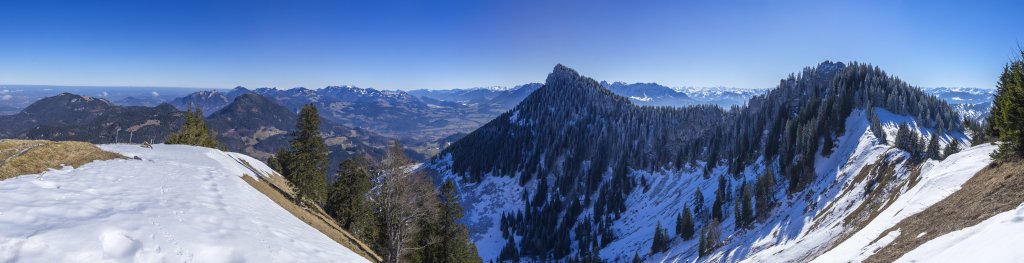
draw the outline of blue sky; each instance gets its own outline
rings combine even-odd
[[[783,76],[824,60],[859,61],[875,64],[917,86],[992,87],[1003,65],[1013,57],[1024,37],[1023,1],[558,1],[509,1],[117,1],[0,1],[0,84],[176,86],[209,88],[250,87],[317,87],[346,84],[387,89],[456,88],[541,82],[557,62],[600,80],[659,83],[671,86],[728,86],[746,88],[772,88]]]

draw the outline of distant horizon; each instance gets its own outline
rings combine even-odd
[[[216,90],[230,90],[239,87],[250,89],[270,88],[274,89],[285,90],[300,88],[304,88],[314,90],[330,87],[336,87],[349,86],[358,88],[379,90],[384,91],[402,91],[425,90],[455,90],[484,89],[493,87],[510,88],[535,83],[543,84],[543,80],[536,82],[530,82],[508,86],[498,85],[481,86],[462,88],[411,89],[395,89],[371,87],[365,87],[346,84],[315,87],[300,86],[284,88],[280,87],[250,87],[244,86],[222,87],[191,87],[169,86],[131,85],[66,85],[44,84],[8,84],[0,83],[0,90],[9,87],[38,87],[42,88],[49,87],[80,88],[144,88],[167,89]],[[601,80],[596,80],[600,82],[634,84],[641,84],[652,83],[674,89],[697,88],[721,88],[743,90],[768,90],[776,88],[777,86],[758,88],[733,87],[720,85],[714,86],[673,86],[655,82],[636,82]],[[986,89],[991,90],[996,88],[994,87],[949,86],[939,86],[929,87],[910,85],[924,89],[949,88],[967,88]]]

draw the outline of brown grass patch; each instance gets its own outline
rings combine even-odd
[[[378,255],[368,246],[343,229],[321,208],[315,205],[305,208],[297,204],[291,187],[288,181],[281,176],[276,174],[272,175],[260,174],[259,179],[255,179],[251,176],[242,176],[243,180],[268,197],[280,206],[304,222],[318,230],[333,240],[357,253],[372,262],[380,262],[384,260]],[[255,173],[261,173],[245,161],[240,161],[246,166]]]
[[[107,160],[121,158],[127,158],[119,154],[104,151],[90,143],[73,141],[58,142],[39,140],[0,140],[0,180],[22,175],[39,173],[64,166],[78,167],[86,163],[98,160]]]
[[[939,236],[977,224],[997,214],[1014,209],[1024,201],[1024,161],[1018,161],[991,165],[983,169],[965,183],[960,190],[955,192],[945,199],[912,216],[906,218],[893,227],[881,234],[883,236],[899,228],[902,234],[892,242],[867,259],[865,262],[891,262],[922,244]],[[917,237],[919,233],[925,233],[922,237]]]

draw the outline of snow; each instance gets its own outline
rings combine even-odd
[[[976,225],[946,234],[925,243],[899,258],[896,262],[1024,262],[1024,253],[1020,253],[1016,246],[1024,241],[1024,236],[1018,233],[1024,233],[1024,204],[1013,210],[998,214]]]
[[[645,102],[649,102],[653,100],[653,98],[649,97],[648,97],[645,93],[643,97],[635,96],[630,96],[629,98],[636,101]]]
[[[470,182],[462,177],[451,173],[452,155],[448,154],[434,162],[423,165],[430,169],[442,172],[440,176],[442,181],[449,180],[453,181],[459,190],[465,217],[461,221],[469,227],[470,237],[475,245],[481,258],[486,262],[496,260],[507,241],[502,235],[500,228],[501,213],[521,211],[525,204],[522,195],[526,188],[519,185],[518,178],[493,176],[488,173],[481,182]],[[535,187],[537,180],[532,180],[526,187]]]
[[[175,145],[154,145],[153,150],[134,145],[100,145],[103,149],[142,159],[98,161],[75,168],[66,167],[36,175],[27,175],[0,181],[0,262],[297,262],[368,262],[363,258],[304,223],[243,181],[240,176],[277,176],[263,163],[245,155],[198,147]],[[241,161],[251,165],[256,171],[248,169]]]
[[[991,162],[989,154],[998,146],[984,144],[950,156],[941,162],[931,161],[923,165],[920,182],[904,193],[891,205],[881,213],[865,227],[830,251],[817,258],[817,262],[834,262],[838,260],[863,259],[873,254],[878,247],[885,246],[878,244],[872,244],[872,241],[905,218],[917,213],[944,199],[956,191],[975,174]]]
[[[721,224],[723,247],[705,257],[697,258],[697,239],[673,238],[667,252],[648,255],[657,222],[672,232],[676,215],[685,204],[691,203],[695,191],[701,191],[705,198],[704,209],[711,207],[719,175],[725,175],[736,191],[743,179],[749,183],[768,170],[772,170],[780,183],[784,180],[775,161],[757,160],[737,176],[728,174],[724,166],[718,166],[706,179],[703,173],[704,162],[678,170],[630,171],[634,178],[644,177],[651,186],[646,190],[640,187],[631,193],[626,201],[627,210],[611,225],[616,239],[600,250],[601,257],[615,263],[638,252],[645,262],[737,262],[806,262],[814,260],[822,262],[844,262],[861,260],[871,255],[865,252],[884,246],[899,237],[900,231],[883,232],[904,218],[921,211],[951,194],[979,170],[990,162],[989,153],[996,148],[988,144],[969,148],[942,161],[929,161],[921,166],[920,180],[913,187],[900,184],[908,181],[914,168],[906,163],[907,153],[892,146],[899,124],[906,123],[916,132],[925,136],[933,136],[937,131],[919,126],[913,117],[894,114],[882,108],[875,108],[889,142],[882,144],[870,130],[866,110],[855,110],[846,120],[846,131],[837,141],[829,156],[817,155],[815,163],[816,178],[805,191],[793,196],[787,195],[784,185],[779,185],[775,198],[779,203],[767,218],[754,223],[750,229],[736,229],[731,205],[725,206],[726,218]],[[481,183],[460,185],[466,208],[466,223],[471,229],[472,237],[485,261],[495,258],[505,243],[496,227],[502,212],[512,212],[522,207],[521,194],[525,189],[534,192],[536,179],[521,187],[516,178],[485,176]],[[855,180],[862,170],[880,161],[892,162],[896,177],[891,178],[894,201],[861,230],[850,229],[844,221],[864,203],[869,180]],[[441,172],[443,177],[458,177],[451,174],[450,158],[446,157],[432,164],[431,169]],[[938,135],[942,146],[953,140],[960,140],[962,145],[969,145],[969,137],[959,132]],[[708,220],[709,215],[698,215],[698,229]],[[509,118],[514,123],[519,119],[514,111]],[[593,213],[588,209],[583,214]]]

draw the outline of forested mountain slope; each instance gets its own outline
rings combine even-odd
[[[953,140],[964,146],[961,118],[949,105],[867,64],[846,64],[827,61],[781,80],[778,87],[749,101],[747,105],[726,110],[711,105],[679,108],[638,106],[602,87],[599,83],[559,64],[541,87],[513,109],[454,143],[426,166],[446,177],[459,178],[466,202],[468,223],[484,259],[589,259],[624,260],[633,256],[655,261],[661,258],[696,258],[700,247],[705,257],[714,253],[731,261],[746,258],[754,249],[746,240],[769,232],[756,229],[781,216],[788,217],[785,240],[799,235],[807,217],[814,217],[839,191],[842,181],[869,165],[914,167],[932,155],[925,145],[940,149]],[[698,236],[716,234],[715,241],[697,245],[696,238],[667,238],[667,232],[685,213]],[[891,184],[874,182],[871,187],[885,187],[884,197],[897,196],[899,180]],[[827,249],[826,244],[840,238],[841,230],[814,248]],[[840,217],[865,214],[842,210]],[[899,173],[905,180],[912,168]],[[825,251],[807,251],[807,256]]]
[[[155,107],[131,106],[117,106],[104,99],[67,93],[62,93],[55,96],[47,97],[33,103],[17,114],[0,116],[0,138],[11,138],[84,141],[98,143],[126,142],[130,140],[137,142],[153,140],[159,142],[182,124],[182,113],[166,103]]]

